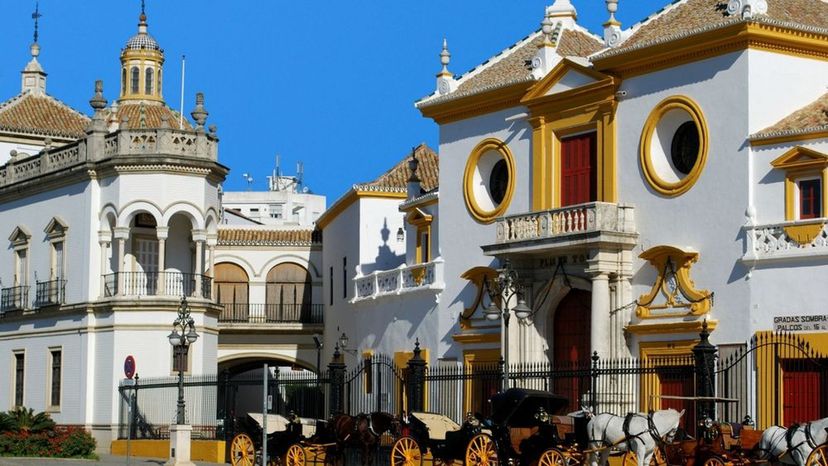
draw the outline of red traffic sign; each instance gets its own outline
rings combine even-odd
[[[131,379],[134,377],[136,369],[136,361],[132,355],[128,355],[125,360],[124,365],[124,374],[127,379]]]

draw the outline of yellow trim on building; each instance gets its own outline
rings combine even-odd
[[[457,342],[463,344],[493,343],[499,343],[501,337],[499,333],[461,333],[459,334],[453,334],[452,339]]]
[[[529,123],[533,126],[532,143],[532,209],[536,211],[561,207],[561,158],[560,154],[561,140],[568,136],[594,131],[596,135],[597,164],[596,201],[616,202],[617,196],[616,169],[616,142],[615,111],[617,107],[616,93],[619,83],[616,78],[595,71],[565,59],[542,80],[535,84],[521,101],[530,111]],[[550,95],[546,93],[571,70],[594,78],[595,82],[579,87]]]
[[[195,461],[202,461],[214,463],[225,463],[226,442],[217,440],[191,440],[191,459]],[[130,457],[169,458],[170,450],[170,442],[168,438],[165,440],[130,440]],[[110,447],[112,455],[121,456],[126,456],[126,440],[113,440]]]
[[[361,198],[375,198],[398,199],[407,199],[407,194],[403,192],[369,191],[357,190],[352,189],[338,200],[319,217],[316,222],[316,226],[320,229],[324,229],[329,224],[352,204]]]
[[[709,133],[707,123],[703,113],[699,105],[687,96],[678,95],[667,98],[660,102],[651,112],[645,123],[640,142],[640,161],[645,178],[652,189],[663,196],[672,197],[678,196],[688,191],[698,180],[706,163],[709,146]],[[664,115],[672,110],[682,110],[689,115],[697,127],[700,145],[697,159],[691,171],[680,180],[676,182],[669,182],[662,179],[653,164],[651,150],[652,139],[659,123]],[[665,155],[670,158],[670,153]]]
[[[828,193],[826,186],[828,182],[828,155],[817,151],[800,146],[796,146],[771,162],[772,168],[785,171],[785,221],[793,221],[798,220],[798,209],[796,204],[797,180],[808,178],[817,178],[821,179],[822,205],[823,212],[821,216],[824,217]],[[790,234],[799,236],[808,235],[811,230],[793,229]],[[800,244],[810,244],[808,241]],[[813,240],[814,236],[809,239]]]
[[[632,324],[625,327],[626,332],[638,335],[659,335],[688,333],[697,334],[701,332],[703,323],[702,319],[690,321],[671,322],[653,321],[643,324]],[[718,320],[707,320],[707,325],[708,331],[714,331],[718,324]]]
[[[519,106],[521,99],[533,83],[529,82],[521,82],[506,87],[461,97],[452,98],[446,101],[432,104],[425,104],[419,107],[423,117],[431,118],[440,125],[475,117]]]
[[[480,223],[487,224],[494,222],[496,218],[502,216],[510,205],[516,187],[516,167],[514,157],[505,142],[492,138],[487,138],[482,141],[472,150],[465,167],[463,184],[464,188],[464,198],[467,209],[474,220]],[[482,156],[490,151],[497,151],[506,162],[508,177],[508,186],[503,200],[493,210],[485,210],[479,206],[475,193],[475,188],[473,184],[475,171]]]
[[[416,227],[416,240],[415,261],[419,264],[430,262],[432,255],[432,242],[431,227],[433,220],[433,216],[423,212],[420,208],[416,208],[407,214],[405,218],[406,222]],[[419,279],[424,278],[425,269],[413,272],[420,275]],[[423,236],[425,235],[427,242],[427,246],[424,251],[423,244]],[[419,282],[418,277],[414,278]]]
[[[658,274],[649,293],[641,295],[637,301],[636,315],[641,319],[683,316],[689,315],[700,316],[709,313],[712,306],[712,294],[707,290],[696,290],[690,271],[692,265],[698,261],[699,253],[692,251],[685,251],[675,247],[663,245],[651,248],[639,255],[641,259],[647,260],[656,270]],[[663,309],[686,309],[686,311],[653,314],[653,310]],[[667,272],[675,275],[675,289],[671,289]],[[656,304],[655,300],[661,292],[666,300],[663,304]],[[682,294],[685,299],[680,299]]]
[[[692,348],[697,344],[699,340],[679,340],[675,341],[645,342],[639,343],[640,358],[642,366],[649,367],[670,367],[675,366],[677,361],[676,357],[692,355]],[[640,406],[645,410],[656,410],[661,409],[661,401],[659,397],[661,393],[661,381],[658,372],[654,372],[641,375]]]
[[[472,374],[475,364],[479,364],[492,365],[498,363],[501,356],[500,349],[471,349],[463,351],[463,363],[466,374]],[[481,381],[473,377],[464,384],[464,401],[463,399],[464,412],[473,412],[473,395],[477,384]]]

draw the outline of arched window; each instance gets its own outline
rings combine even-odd
[[[249,279],[247,274],[242,267],[231,263],[220,263],[215,265],[215,281],[216,301],[225,308],[220,317],[220,321],[234,322],[247,322],[249,315],[248,297]]]
[[[131,93],[136,95],[139,91],[139,71],[138,67],[132,67],[131,72]]]
[[[310,274],[304,267],[293,263],[285,263],[274,266],[268,273],[266,279],[266,314],[268,321],[290,321],[299,322],[311,317],[311,295],[312,287]]]
[[[145,73],[145,94],[152,95],[152,92],[154,80],[154,73],[152,68],[146,68]]]
[[[159,69],[157,75],[157,93],[160,97],[162,94],[162,70]]]
[[[125,68],[122,71],[122,78],[121,89],[122,95],[126,93],[127,77],[127,72]]]

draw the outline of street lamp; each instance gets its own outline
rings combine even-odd
[[[338,345],[341,350],[345,352],[353,355],[357,355],[357,350],[348,348],[349,341],[349,337],[343,332],[342,333],[338,340]]]
[[[491,303],[483,311],[486,319],[490,321],[501,320],[501,344],[504,367],[503,390],[507,389],[509,384],[509,323],[512,311],[519,320],[524,321],[533,315],[532,309],[526,304],[524,297],[524,286],[519,283],[518,273],[511,266],[510,260],[506,259],[503,268],[499,269],[497,277],[491,280],[487,279],[485,282]],[[518,301],[514,307],[510,307],[510,303],[514,297]]]
[[[172,332],[168,335],[168,339],[174,350],[174,361],[178,374],[178,395],[176,417],[176,425],[185,425],[184,381],[183,376],[186,364],[189,346],[196,342],[199,336],[196,331],[194,321],[190,316],[189,306],[185,297],[183,297],[178,310],[177,318],[174,322]]]

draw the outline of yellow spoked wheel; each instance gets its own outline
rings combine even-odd
[[[638,466],[638,461],[636,453],[632,451],[625,451],[622,457],[622,466]]]
[[[828,445],[821,445],[813,450],[809,455],[806,461],[806,466],[828,466]]]
[[[650,466],[667,466],[667,461],[666,456],[663,449],[661,447],[657,447],[654,451],[650,461]]]
[[[472,438],[466,448],[465,463],[466,466],[499,466],[499,461],[495,443],[489,435],[485,434],[478,434]]]
[[[725,462],[721,457],[715,456],[713,456],[704,461],[703,466],[725,466]]]
[[[395,441],[391,450],[391,466],[421,466],[423,461],[423,456],[418,444],[412,437],[403,437]]]
[[[256,456],[254,444],[250,436],[243,433],[235,435],[231,442],[231,450],[230,454],[232,466],[254,466],[256,461]]]
[[[306,462],[306,457],[304,449],[300,444],[292,444],[288,449],[285,455],[285,460],[284,462],[285,466],[305,466]]]
[[[567,466],[569,462],[566,454],[561,451],[557,449],[552,448],[544,451],[538,459],[537,466]]]

